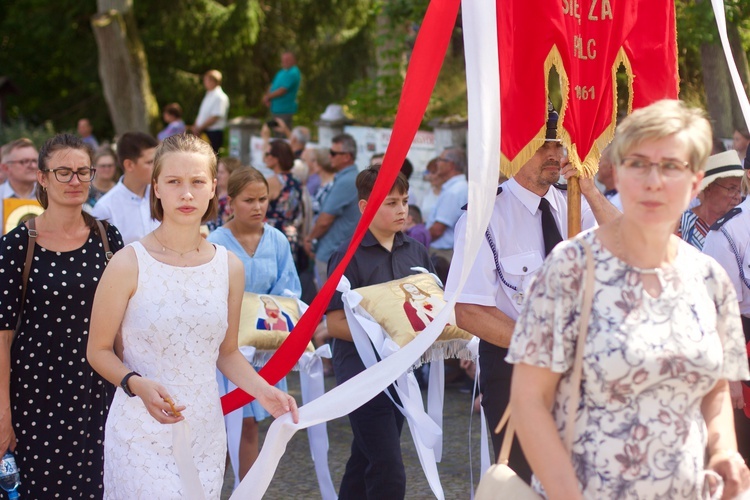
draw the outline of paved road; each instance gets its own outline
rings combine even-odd
[[[474,485],[479,481],[479,430],[480,420],[478,415],[471,416],[471,394],[460,391],[465,386],[461,381],[446,385],[444,416],[444,437],[443,460],[438,465],[441,482],[446,499],[470,499],[471,478],[470,473],[469,436],[471,422],[471,438]],[[305,433],[297,433],[292,439],[264,499],[319,499],[320,495]],[[329,464],[335,488],[339,486],[349,454],[352,435],[347,417],[328,422],[328,432],[330,445]],[[429,499],[434,497],[425,478],[406,423],[402,436],[402,447],[407,477],[406,499]],[[288,379],[289,391],[300,401],[299,378],[294,372]],[[222,499],[229,498],[233,481],[232,472],[228,470]],[[260,424],[261,442],[270,423],[267,419]],[[329,390],[336,382],[330,376],[325,382]],[[446,379],[451,378],[449,370]]]

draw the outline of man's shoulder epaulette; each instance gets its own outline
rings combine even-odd
[[[502,193],[503,189],[500,185],[497,189],[496,196],[498,196]],[[461,207],[461,210],[466,211],[468,206],[468,203]]]
[[[742,209],[739,207],[735,207],[728,212],[722,217],[717,220],[710,228],[710,229],[715,231],[720,229],[725,223],[733,218],[742,212]]]

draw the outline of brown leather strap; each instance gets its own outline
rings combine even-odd
[[[581,238],[577,239],[583,247],[586,258],[586,265],[581,314],[579,318],[579,330],[576,343],[576,353],[569,388],[569,393],[568,413],[564,430],[564,439],[563,443],[567,452],[571,454],[574,435],[575,421],[580,400],[580,386],[582,377],[583,361],[586,339],[593,302],[594,280],[594,261],[590,246],[586,241]],[[502,464],[507,464],[515,431],[511,416],[511,409],[509,404],[495,430],[496,434],[500,432],[504,426],[507,426],[497,463]]]
[[[20,330],[25,301],[28,279],[32,265],[34,251],[36,244],[36,239],[38,235],[35,225],[35,218],[31,218],[26,223],[28,230],[28,240],[26,257],[23,269],[22,280],[22,291],[19,316],[14,335]],[[105,227],[101,220],[95,220],[97,225],[105,253],[105,257],[107,262],[111,259],[113,254],[110,248]]]
[[[580,401],[580,389],[582,377],[585,344],[593,302],[594,280],[595,276],[594,261],[589,244],[585,240],[579,239],[586,255],[586,267],[582,309],[579,319],[579,332],[576,344],[576,355],[573,370],[571,377],[569,403],[565,429],[565,437],[564,444],[567,451],[571,453],[574,434],[575,422]]]
[[[495,430],[497,435],[507,423],[508,426],[502,443],[497,463],[507,465],[514,435],[515,434],[514,429],[510,424],[510,405],[508,405]]]
[[[38,234],[35,227],[35,218],[27,220],[26,224],[28,231],[28,240],[26,257],[23,270],[22,279],[22,292],[20,304],[20,309],[17,323],[14,335],[20,330],[25,301],[25,297],[27,289],[27,284],[33,259],[34,251]]]
[[[101,220],[96,219],[95,221],[98,227],[99,232],[102,242],[105,253],[105,257],[107,262],[112,258],[113,254],[110,249],[105,227]]]

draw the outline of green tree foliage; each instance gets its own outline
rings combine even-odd
[[[170,102],[179,102],[185,110],[186,121],[193,122],[203,94],[200,75],[213,67],[224,73],[224,87],[231,99],[230,116],[265,116],[267,111],[260,101],[276,71],[280,68],[280,54],[286,50],[295,50],[303,77],[299,121],[311,122],[332,102],[343,100],[352,81],[365,76],[370,60],[370,27],[373,17],[372,0],[179,0],[166,2],[155,0],[140,0],[133,4],[141,37],[147,53],[152,86],[160,106]],[[73,129],[78,118],[89,116],[99,137],[111,136],[112,129],[103,97],[97,69],[97,48],[90,27],[90,18],[97,11],[94,0],[1,0],[0,5],[0,73],[10,78],[23,92],[10,98],[10,119],[23,119],[38,124],[51,119],[57,129]]]
[[[721,44],[710,0],[675,0],[677,34],[678,38],[680,86],[680,97],[694,105],[705,106],[706,102],[705,93],[703,82],[701,58],[701,44]],[[750,0],[724,0],[727,22],[738,26],[741,32],[747,30],[750,16]]]
[[[267,112],[260,99],[280,65],[279,56],[285,49],[296,52],[303,76],[298,123],[313,123],[329,102],[344,103],[356,120],[371,124],[390,125],[394,117],[410,51],[429,0],[171,0],[136,0],[134,7],[140,32],[148,57],[152,86],[160,106],[177,101],[185,108],[185,120],[192,123],[203,95],[200,74],[213,67],[224,72],[224,87],[231,99],[230,115],[265,117]],[[10,120],[22,119],[31,126],[39,126],[50,120],[56,130],[73,130],[78,117],[90,117],[100,138],[110,136],[112,131],[97,72],[97,48],[89,23],[96,10],[95,0],[1,0],[0,5],[0,75],[8,76],[22,92],[8,98]],[[705,92],[701,68],[701,44],[719,41],[709,0],[676,0],[681,97],[695,104],[706,105]],[[426,119],[466,113],[466,94],[459,19]],[[739,27],[740,36],[747,37],[750,0],[725,0],[728,21]],[[392,72],[378,67],[383,58],[378,49],[386,46],[391,53]]]
[[[372,61],[365,76],[355,81],[351,86],[345,102],[350,113],[360,122],[375,126],[391,126],[395,117],[408,62],[423,18],[430,0],[390,0],[377,2],[373,5],[374,21],[370,28],[372,41],[370,48]],[[422,123],[427,124],[431,119],[459,115],[465,118],[467,106],[465,72],[460,15],[454,27],[452,44],[445,57],[440,75]]]
[[[19,95],[8,97],[10,120],[25,118],[30,124],[41,124],[50,119],[57,129],[74,129],[78,118],[86,116],[101,128],[110,121],[101,91],[97,69],[97,49],[90,26],[90,17],[96,10],[95,1],[3,0],[0,4],[0,74],[9,77],[20,90]]]

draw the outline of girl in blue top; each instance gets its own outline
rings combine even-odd
[[[296,271],[288,240],[282,232],[264,222],[269,202],[269,190],[267,181],[261,173],[252,167],[236,169],[230,176],[227,189],[228,203],[233,215],[232,219],[209,235],[208,241],[224,246],[243,261],[245,272],[245,291],[259,294],[278,295],[289,295],[288,291],[299,298],[301,294],[300,280]],[[240,479],[244,477],[258,456],[258,422],[270,416],[255,400],[243,408],[243,424],[240,444],[239,463]],[[287,391],[286,378],[281,380],[275,387]]]

